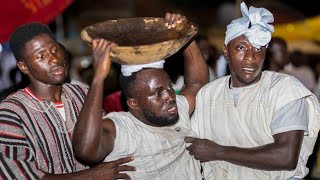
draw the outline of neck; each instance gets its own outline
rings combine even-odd
[[[60,102],[61,100],[62,89],[62,85],[46,85],[48,84],[42,85],[37,85],[31,84],[28,86],[31,91],[40,99],[45,101]]]

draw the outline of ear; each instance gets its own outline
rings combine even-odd
[[[20,69],[22,73],[27,74],[25,75],[29,74],[29,71],[27,67],[23,61],[18,61],[17,64],[18,68]]]
[[[135,110],[139,110],[138,104],[136,100],[137,99],[132,98],[128,98],[127,100],[127,104],[129,108]]]
[[[228,52],[227,45],[224,44],[223,49],[223,53],[226,60],[227,62],[228,60]]]

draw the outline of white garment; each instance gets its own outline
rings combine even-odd
[[[163,68],[165,61],[166,60],[160,60],[155,62],[144,64],[135,64],[125,65],[121,65],[121,71],[124,77],[125,76],[131,76],[133,72],[134,73],[137,72],[143,69],[144,68],[152,68],[163,69]]]
[[[248,40],[255,48],[260,49],[261,46],[265,46],[269,43],[271,39],[271,35],[274,31],[274,26],[268,23],[273,23],[274,19],[273,14],[268,10],[264,8],[256,8],[252,6],[248,9],[245,3],[244,2],[240,3],[242,15],[243,17],[233,20],[227,27],[226,35],[225,40],[225,46],[233,39],[242,35],[245,35],[248,39]]]
[[[217,61],[217,78],[219,78],[223,76],[227,75],[228,66],[228,62],[227,61],[223,55],[220,55],[220,56]]]
[[[291,76],[274,72],[265,71],[262,75],[261,80],[249,88],[243,88],[239,97],[237,105],[235,107],[233,95],[230,90],[229,85],[230,76],[223,77],[208,84],[201,89],[197,95],[196,108],[191,121],[192,128],[198,134],[200,138],[206,138],[212,140],[221,145],[243,147],[256,147],[274,142],[272,134],[294,130],[304,130],[308,132],[305,134],[300,153],[298,164],[296,169],[292,171],[266,171],[248,168],[243,166],[239,166],[225,161],[215,161],[204,163],[204,172],[206,179],[241,179],[245,180],[256,179],[263,180],[276,179],[303,178],[308,172],[306,165],[308,158],[312,152],[318,133],[320,125],[320,113],[319,104],[314,95],[301,84],[298,80]],[[308,122],[300,122],[300,118],[278,118],[284,115],[278,112],[280,109],[289,110],[285,108],[293,102],[302,98],[306,100],[308,107]],[[303,104],[298,103],[298,106],[303,106]]]
[[[190,125],[189,108],[187,99],[183,96],[177,95],[177,101],[179,116],[180,116],[179,120],[175,125],[167,127],[155,127],[144,124],[128,112],[115,112],[109,114],[105,117],[110,119],[115,123],[116,129],[116,137],[113,151],[105,158],[105,162],[115,160],[132,154],[135,159],[127,164],[137,167],[135,172],[126,172],[132,179],[147,180],[197,180],[201,180],[200,163],[190,156],[186,148],[186,144],[183,139],[187,136],[195,136],[195,133],[191,131]]]

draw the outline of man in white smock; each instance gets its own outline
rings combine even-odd
[[[196,100],[196,107],[191,122],[193,130],[203,139],[187,137],[185,141],[192,144],[188,147],[189,152],[197,159],[204,162],[204,174],[207,179],[239,179],[246,180],[301,179],[307,175],[308,171],[306,164],[316,141],[319,129],[319,104],[314,95],[297,80],[292,76],[270,71],[261,71],[266,53],[266,49],[271,38],[271,34],[274,30],[272,25],[273,19],[271,12],[264,8],[247,7],[244,2],[240,4],[243,17],[233,21],[227,27],[224,49],[224,56],[228,61],[231,75],[223,77],[208,84],[199,91]]]
[[[180,94],[176,96],[171,84],[168,74],[162,69],[164,60],[148,64],[136,65],[122,65],[122,74],[120,77],[120,82],[122,90],[126,97],[129,112],[115,112],[102,117],[100,109],[102,104],[103,86],[103,81],[107,76],[110,60],[109,61],[110,48],[114,45],[106,40],[101,39],[93,41],[93,46],[100,46],[101,56],[105,56],[104,60],[100,62],[94,62],[95,73],[92,84],[75,128],[73,143],[76,156],[83,161],[90,164],[95,164],[101,161],[107,161],[121,157],[133,156],[134,160],[127,164],[135,167],[137,171],[131,172],[126,172],[132,179],[175,180],[179,179],[188,180],[201,180],[200,163],[188,154],[184,140],[185,136],[195,136],[195,133],[191,131],[190,122],[190,114],[194,111],[195,97],[199,89],[208,82],[208,71],[207,66],[199,49],[195,41],[191,42],[184,50],[185,62],[184,60],[185,72],[185,85]],[[172,27],[186,18],[178,14],[174,14],[166,13],[166,19],[168,23],[168,28]]]

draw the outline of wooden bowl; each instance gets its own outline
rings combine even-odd
[[[121,64],[142,64],[154,62],[167,58],[175,53],[187,43],[197,32],[197,27],[190,22],[182,22],[177,24],[175,28],[169,29],[165,26],[165,18],[155,18],[146,17],[142,18],[127,18],[107,21],[91,25],[85,28],[81,32],[81,38],[90,45],[93,38],[102,38],[114,42],[119,45],[112,48],[110,56],[112,61]]]

